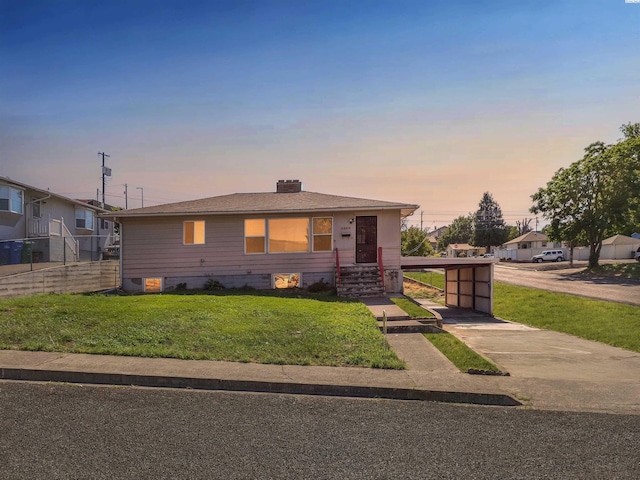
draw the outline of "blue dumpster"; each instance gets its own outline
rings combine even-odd
[[[21,264],[21,255],[23,247],[23,242],[19,241],[15,241],[10,243],[10,264]]]
[[[10,261],[10,247],[9,242],[1,242],[0,245],[0,265],[8,265]]]

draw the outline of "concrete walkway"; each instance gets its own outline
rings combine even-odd
[[[423,400],[494,405],[523,405],[531,408],[557,410],[640,414],[640,354],[555,332],[536,329],[463,310],[448,309],[435,304],[447,330],[510,373],[510,377],[471,375],[460,372],[420,334],[391,334],[387,336],[390,347],[409,365],[405,371],[344,367],[318,367],[110,356],[0,350],[0,379],[208,389]]]

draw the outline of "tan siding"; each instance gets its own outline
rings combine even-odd
[[[205,219],[205,245],[183,245],[183,219],[179,217],[155,218],[123,218],[122,248],[123,262],[123,278],[170,277],[194,277],[210,275],[259,275],[275,273],[324,273],[332,271],[335,265],[335,252],[244,254],[244,219],[261,217],[226,215],[217,216],[190,217],[189,220]],[[333,216],[334,247],[339,248],[341,264],[346,265],[355,262],[355,223],[351,224],[349,220],[359,214],[378,215],[378,245],[383,247],[383,257],[386,270],[400,267],[400,211],[377,211],[373,212],[343,212],[339,214],[317,213],[312,216]],[[350,232],[350,237],[343,237],[341,232]],[[281,218],[290,218],[294,215],[282,215]]]
[[[327,272],[334,268],[334,256],[332,252],[267,254],[244,254],[244,217],[236,216],[220,216],[216,217],[202,217],[205,221],[205,245],[182,245],[182,220],[178,218],[154,219],[126,219],[123,229],[123,252],[124,278],[137,278],[157,276],[190,276],[248,274],[265,274],[281,271]]]

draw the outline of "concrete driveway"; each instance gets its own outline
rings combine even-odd
[[[480,354],[490,359],[502,369],[510,373],[511,377],[500,377],[495,380],[504,390],[538,407],[547,408],[563,402],[569,409],[611,412],[640,412],[640,354],[626,350],[556,332],[529,327],[515,323],[474,316],[469,318],[445,319],[444,329],[455,335]]]

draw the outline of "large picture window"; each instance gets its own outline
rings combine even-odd
[[[185,221],[183,224],[183,242],[185,245],[204,244],[205,242],[205,221],[201,220],[197,221]]]
[[[326,251],[333,251],[333,244],[332,217],[316,217],[312,219],[313,231],[313,252]]]
[[[333,251],[333,217],[316,217],[312,218],[304,217],[302,218],[276,218],[244,219],[245,254],[280,253],[328,252]]]
[[[285,218],[283,219],[269,219],[268,222],[269,236],[268,234],[269,253],[301,252],[309,252],[309,218]]]
[[[266,239],[266,234],[265,219],[245,219],[245,252],[253,254],[256,253],[265,253]]]

